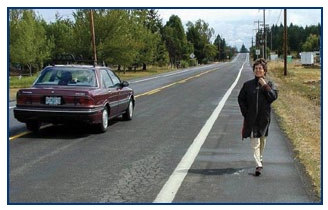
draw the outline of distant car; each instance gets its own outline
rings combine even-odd
[[[122,115],[124,120],[132,120],[135,104],[134,91],[128,87],[129,83],[120,79],[110,68],[106,67],[87,65],[54,65],[45,67],[34,83],[31,88],[20,89],[17,93],[16,106],[14,109],[14,116],[17,120],[26,124],[27,129],[34,131],[38,131],[42,123],[52,123],[56,124],[77,122],[79,123],[83,122],[92,125],[96,125],[100,132],[106,132],[109,120],[118,116]]]

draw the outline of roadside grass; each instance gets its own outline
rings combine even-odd
[[[307,173],[312,180],[317,195],[321,200],[321,116],[321,69],[318,67],[305,67],[295,64],[288,64],[286,77],[283,73],[283,62],[269,62],[268,70],[268,77],[273,80],[278,87],[278,99],[273,104],[273,108],[278,117],[280,126],[292,143],[294,151],[296,157],[304,167]]]
[[[121,70],[122,71],[117,71],[116,69],[115,73],[122,79],[120,80],[126,80],[135,79],[143,77],[150,76],[154,75],[168,72],[173,71],[178,69],[174,68],[161,67],[153,66],[149,66],[148,65],[147,70],[143,71],[144,70],[131,71],[127,71],[125,72]]]
[[[18,76],[11,76],[9,80],[9,84],[10,88],[22,88],[29,87],[31,86],[38,75],[39,74],[34,74],[36,75],[28,76],[22,76],[21,78]]]

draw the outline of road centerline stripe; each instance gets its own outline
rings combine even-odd
[[[181,84],[197,77],[201,77],[200,76],[214,71],[218,69],[213,69],[211,70],[207,70],[209,71],[202,72],[196,75],[194,75],[190,77],[180,80],[164,86],[148,91],[137,95],[134,97],[136,98],[147,95],[151,95],[155,93],[160,92],[162,90],[170,87],[177,84]]]
[[[221,100],[219,101],[218,105],[214,110],[198,134],[177,166],[157,196],[153,202],[156,203],[168,203],[172,202],[182,183],[189,170],[200,150],[207,137],[226,102],[237,83],[240,77],[243,68],[246,60],[242,65],[236,78]]]

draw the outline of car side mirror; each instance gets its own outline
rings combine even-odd
[[[129,84],[127,81],[124,81],[121,83],[122,87],[126,87],[130,85]]]

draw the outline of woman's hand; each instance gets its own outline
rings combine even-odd
[[[264,85],[267,84],[265,80],[263,79],[265,78],[259,78],[258,82],[259,82],[262,87]]]

